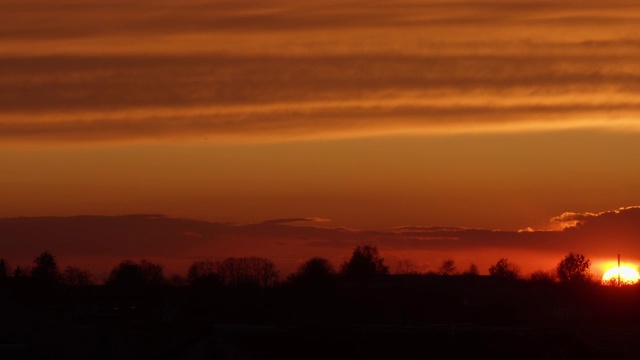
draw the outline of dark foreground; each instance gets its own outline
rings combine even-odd
[[[8,284],[0,289],[1,301],[0,359],[364,359],[493,358],[498,359],[640,359],[640,288],[634,285],[620,288],[597,286],[566,286],[537,284],[478,276],[390,276],[380,281],[361,283],[342,283],[324,287],[256,289],[165,287],[149,289],[117,289],[101,286],[66,288]]]

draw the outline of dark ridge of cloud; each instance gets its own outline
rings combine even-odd
[[[628,207],[595,215],[567,216],[563,217],[583,219],[582,225],[559,231],[530,231],[526,232],[452,228],[448,227],[408,227],[409,233],[393,229],[372,231],[306,226],[290,226],[288,222],[271,222],[243,225],[224,224],[154,215],[11,218],[0,219],[0,255],[14,264],[29,262],[45,249],[64,259],[83,259],[98,264],[100,259],[152,258],[183,262],[185,270],[189,262],[198,259],[219,259],[230,256],[261,256],[279,259],[288,264],[317,256],[346,257],[356,245],[373,244],[385,252],[444,252],[456,254],[472,254],[481,258],[486,252],[507,254],[518,251],[559,254],[574,251],[601,257],[623,253],[627,258],[640,257],[640,207]],[[116,264],[111,263],[99,271],[106,271]]]
[[[300,218],[293,218],[275,219],[263,221],[262,224],[285,224],[303,222],[327,222],[332,220],[316,217],[302,217]]]
[[[472,230],[476,230],[474,229],[459,227],[432,226],[398,226],[400,227],[395,227],[390,230],[400,233],[425,233],[446,232],[458,232]]]
[[[630,206],[626,207],[622,207],[618,209],[600,212],[596,213],[590,212],[576,213],[578,212],[566,212],[551,219],[552,222],[560,224],[564,228],[591,226],[618,219],[619,220],[633,218],[636,214],[640,214],[640,206]]]
[[[638,11],[638,7],[629,9],[631,12],[626,15],[621,13],[608,15],[604,14],[597,14],[593,13],[588,15],[581,15],[567,14],[562,16],[536,17],[521,20],[522,24],[558,26],[570,27],[573,26],[581,27],[592,26],[630,26],[637,25],[638,16],[633,13]]]
[[[640,226],[640,208],[636,207],[630,207],[596,214],[593,216],[585,215],[580,217],[579,223],[574,226],[566,228],[563,232],[565,237],[574,240],[576,244],[586,251],[604,253],[610,258],[614,259],[617,253],[626,258],[640,258]]]
[[[189,32],[236,31],[250,32],[269,31],[284,31],[296,29],[320,29],[329,26],[333,28],[349,28],[376,25],[383,26],[399,25],[398,13],[402,14],[402,8],[387,8],[386,12],[364,10],[344,3],[339,12],[326,6],[316,7],[278,1],[260,2],[210,2],[206,4],[199,4],[182,1],[173,3],[167,2],[160,6],[155,2],[140,2],[110,6],[91,4],[78,4],[72,8],[54,5],[46,7],[46,11],[33,11],[33,5],[4,7],[5,12],[12,13],[22,19],[31,19],[29,27],[17,22],[10,22],[4,31],[0,31],[0,38],[36,39],[92,37],[96,36],[138,34],[172,34]],[[50,14],[57,14],[59,18],[68,18],[67,21],[49,22],[37,21]],[[107,26],[117,21],[120,26]]]
[[[177,249],[185,250],[184,246],[189,244],[186,240],[194,242],[193,238],[185,234],[189,232],[205,233],[209,234],[213,231],[219,231],[226,225],[183,219],[175,219],[160,215],[93,216],[86,215],[68,217],[8,218],[0,219],[0,234],[5,241],[2,241],[3,248],[1,252],[7,256],[16,255],[37,254],[45,249],[49,249],[71,255],[96,256],[151,256],[159,254],[169,255]]]
[[[443,228],[439,230],[414,231],[409,233],[397,232],[392,230],[371,232],[365,231],[354,234],[355,240],[350,243],[342,239],[338,241],[333,240],[319,241],[314,242],[314,246],[326,247],[337,246],[348,247],[369,241],[378,244],[382,249],[394,251],[403,250],[437,250],[460,251],[481,251],[491,249],[522,249],[541,251],[554,250],[557,243],[561,236],[561,232],[538,232],[531,234],[522,234],[517,232],[476,229],[451,229]]]
[[[69,38],[146,33],[155,34],[173,34],[185,32],[248,31],[253,32],[314,30],[327,28],[338,29],[414,26],[471,26],[504,24],[569,25],[580,26],[607,23],[623,26],[637,20],[637,5],[626,1],[593,2],[589,1],[568,1],[562,2],[534,1],[519,3],[487,1],[435,2],[395,1],[391,4],[381,1],[331,1],[317,2],[308,0],[303,2],[285,1],[244,1],[240,2],[216,1],[209,2],[179,1],[170,2],[144,1],[129,2],[97,1],[88,2],[58,1],[49,4],[29,1],[4,1],[0,7],[5,16],[5,25],[0,28],[0,38],[18,39]]]
[[[285,103],[302,105],[306,102],[343,99],[360,102],[375,101],[385,97],[407,97],[414,93],[432,98],[465,96],[472,99],[480,95],[490,99],[519,99],[531,95],[551,97],[602,93],[634,96],[640,89],[640,71],[633,65],[640,61],[640,52],[623,55],[594,54],[570,56],[558,54],[541,55],[427,56],[394,56],[379,54],[343,56],[316,56],[312,58],[296,56],[231,56],[149,57],[145,56],[107,57],[75,57],[71,56],[0,58],[0,108],[6,113],[70,113],[88,111],[109,114],[115,111],[170,107],[185,108],[203,106],[249,106]]]

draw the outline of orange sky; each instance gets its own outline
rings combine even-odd
[[[640,204],[640,170],[636,164],[640,148],[640,5],[632,1],[444,1],[150,1],[4,1],[0,8],[0,146],[0,217],[32,216],[111,215],[155,212],[173,217],[245,224],[280,218],[317,217],[329,220],[319,226],[368,230],[407,226],[447,226],[510,231],[552,228],[548,220],[564,212],[602,212]]]

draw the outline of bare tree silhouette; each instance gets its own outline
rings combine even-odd
[[[450,275],[454,274],[456,270],[455,261],[452,259],[444,259],[442,263],[438,269],[439,274],[442,275]]]
[[[471,263],[467,269],[461,274],[468,276],[475,276],[479,275],[479,271],[477,265],[476,265],[473,263]]]
[[[395,272],[395,274],[406,275],[415,275],[419,274],[418,268],[416,264],[412,261],[408,259],[404,259],[406,260],[401,260],[397,262]]]
[[[226,285],[235,287],[244,286],[253,286],[265,288],[274,286],[277,282],[279,274],[274,263],[269,259],[258,257],[246,257],[236,258],[232,257],[216,263],[216,271]]]
[[[508,278],[515,279],[519,277],[520,272],[520,268],[516,265],[510,262],[509,262],[507,258],[502,258],[494,265],[490,266],[489,271],[490,275],[498,277]]]

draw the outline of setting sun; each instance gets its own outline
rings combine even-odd
[[[630,266],[622,265],[624,266],[620,266],[620,284],[634,284],[638,282],[640,278],[640,275],[637,270]],[[603,276],[602,279],[603,284],[616,284],[618,279],[618,266],[615,266],[606,271]]]

